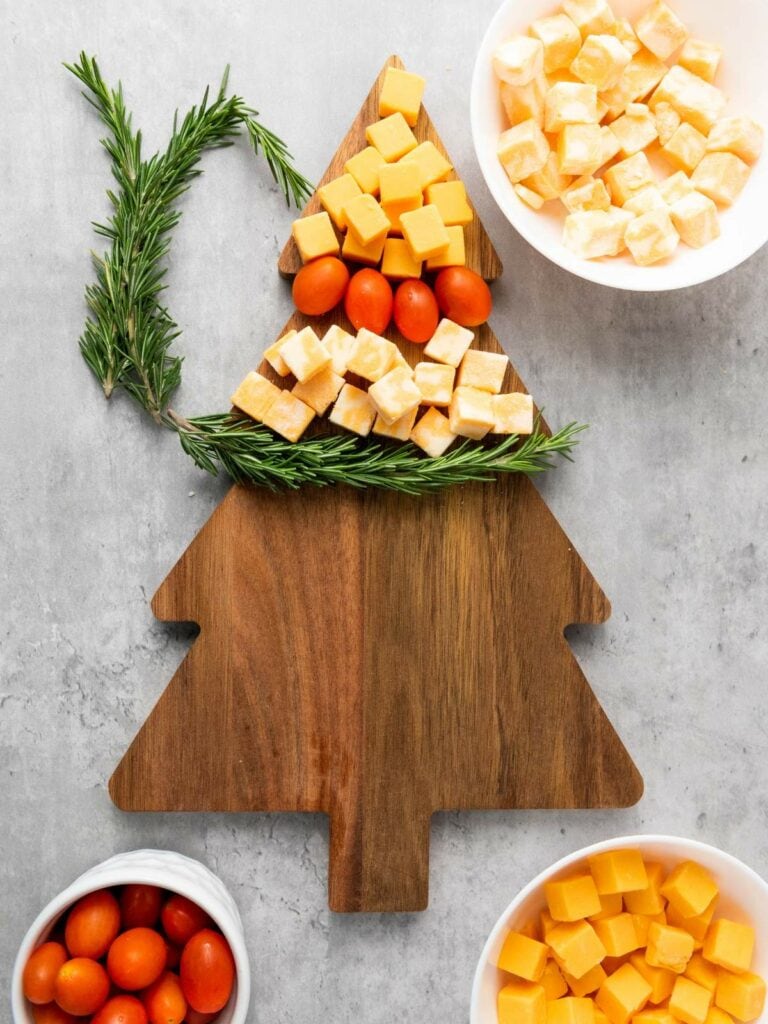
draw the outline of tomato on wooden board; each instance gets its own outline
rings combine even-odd
[[[480,275],[465,267],[450,267],[442,270],[437,276],[434,287],[436,297],[441,311],[447,318],[465,327],[478,326],[488,320],[492,309],[492,297],[488,285]]]
[[[187,1001],[192,1008],[203,1013],[217,1013],[225,1006],[231,995],[235,977],[235,963],[228,944],[222,935],[209,929],[205,929],[194,936],[187,944],[182,953],[180,968],[181,985]]]
[[[89,958],[77,957],[66,962],[59,970],[54,985],[55,1000],[61,1009],[76,1016],[84,1016],[95,1013],[107,1000],[110,989],[110,981],[106,971],[97,961]]]
[[[166,944],[163,938],[158,932],[148,928],[139,927],[127,931],[118,936],[111,945],[107,958],[107,968],[109,976],[118,987],[130,992],[145,988],[152,984],[165,969],[167,954]]]
[[[105,954],[120,930],[120,907],[115,897],[109,890],[103,889],[88,894],[74,904],[67,917],[65,929],[65,942],[71,956],[88,958],[97,960]]]
[[[338,257],[326,256],[314,260],[304,265],[295,276],[292,287],[293,299],[297,309],[306,315],[321,315],[328,312],[341,302],[349,281],[349,272],[345,264]]]
[[[55,942],[45,942],[32,952],[25,966],[22,981],[24,995],[33,1004],[42,1005],[50,1003],[54,1000],[54,987],[56,977],[60,969],[69,958],[67,951],[62,944]]]
[[[35,1024],[83,1024],[83,1020],[63,1010],[54,1001],[45,1005],[34,1005],[32,1008],[32,1016]]]
[[[151,927],[155,926],[160,916],[163,894],[160,888],[152,885],[140,884],[128,884],[123,887],[119,901],[122,930],[138,927]]]
[[[111,998],[92,1019],[91,1024],[147,1024],[148,1020],[146,1009],[140,1000],[133,996],[120,994]]]
[[[149,1024],[181,1024],[185,1019],[187,1004],[178,976],[168,970],[143,993],[142,998],[146,1010]]]
[[[388,280],[379,272],[369,267],[355,273],[349,282],[345,297],[345,312],[356,330],[362,327],[381,335],[389,324],[392,316],[393,302],[392,288]]]
[[[207,927],[212,923],[210,917],[205,911],[192,901],[180,894],[172,894],[168,899],[162,909],[161,916],[162,925],[166,935],[171,942],[182,947],[197,932]]]
[[[423,344],[430,340],[436,330],[439,319],[439,308],[434,294],[426,283],[417,279],[409,279],[400,284],[394,296],[394,321],[401,334],[412,343]]]

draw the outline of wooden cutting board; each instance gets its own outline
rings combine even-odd
[[[572,655],[562,631],[571,623],[601,623],[610,615],[608,600],[529,479],[513,476],[491,484],[467,485],[422,499],[342,488],[276,494],[234,486],[154,595],[153,610],[160,620],[198,622],[200,635],[109,782],[117,806],[136,811],[322,811],[330,816],[329,903],[337,911],[413,911],[427,907],[430,815],[444,809],[564,808],[629,806],[642,796],[641,778]],[[324,179],[337,175],[348,153],[361,148],[364,125],[375,119],[380,76]],[[490,280],[501,271],[498,259],[477,217],[467,239],[470,263]],[[299,269],[291,242],[281,256],[280,269],[287,276]],[[488,325],[478,332],[478,346],[501,351]],[[424,111],[415,132],[440,144]],[[512,367],[504,389],[525,390]],[[306,320],[297,313],[286,326],[303,326]]]

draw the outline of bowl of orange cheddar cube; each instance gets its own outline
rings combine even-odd
[[[478,55],[472,82],[471,119],[476,152],[489,189],[506,218],[533,247],[558,265],[588,280],[626,290],[663,291],[704,283],[739,265],[768,241],[768,157],[762,157],[764,127],[768,127],[768,83],[761,48],[752,43],[768,34],[768,4],[743,0],[731,6],[718,0],[541,0],[505,0],[489,26]]]
[[[717,848],[690,839],[654,835],[614,838],[572,853],[536,877],[516,897],[499,918],[486,943],[475,973],[471,1001],[470,1024],[743,1024],[764,1020],[768,966],[768,884],[747,865]]]

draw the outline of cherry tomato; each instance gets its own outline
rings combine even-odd
[[[349,281],[349,273],[345,264],[338,257],[326,256],[312,261],[303,266],[295,276],[292,288],[293,300],[298,310],[307,315],[321,315],[328,312],[341,302]]]
[[[121,994],[111,998],[92,1019],[91,1024],[147,1024],[148,1019],[146,1009],[140,1000],[135,997]]]
[[[450,267],[442,270],[436,277],[434,288],[437,301],[444,316],[465,327],[477,326],[487,321],[492,309],[492,299],[490,289],[482,277],[466,267]]]
[[[32,1008],[32,1016],[35,1024],[83,1024],[82,1018],[78,1018],[62,1010],[55,1002],[44,1005],[34,1005]]]
[[[56,942],[46,942],[33,951],[26,964],[23,974],[23,991],[25,996],[31,1003],[40,1005],[51,1003],[54,998],[54,986],[56,977],[60,969],[68,959],[68,954],[64,946]]]
[[[118,987],[130,992],[145,988],[153,983],[165,969],[167,955],[166,944],[161,935],[152,929],[140,927],[125,931],[115,939],[109,950],[107,958],[107,969],[112,980]]]
[[[100,890],[84,896],[72,907],[67,918],[65,930],[65,940],[67,948],[72,957],[83,957],[97,960],[105,954],[120,929],[120,912],[118,902],[109,890]]]
[[[120,897],[121,927],[125,930],[137,927],[153,927],[159,919],[162,900],[162,890],[156,886],[141,884],[129,884],[123,887]]]
[[[183,946],[195,934],[212,923],[209,915],[196,904],[187,898],[179,894],[174,894],[169,897],[162,910],[161,917],[162,925],[166,935],[171,942]]]
[[[225,1006],[231,995],[235,976],[235,964],[230,948],[222,935],[209,929],[197,933],[186,945],[182,953],[180,968],[181,984],[185,997],[192,1008],[203,1013],[217,1013]]]
[[[375,269],[366,268],[353,275],[349,283],[345,297],[345,311],[350,321],[356,329],[363,327],[381,335],[391,320],[393,305],[392,289],[387,279]]]
[[[104,968],[96,961],[89,958],[77,957],[66,962],[59,970],[54,984],[55,1000],[61,1009],[76,1016],[83,1016],[95,1013],[106,1002],[110,989],[110,981]]]
[[[398,287],[394,299],[394,320],[399,331],[407,340],[419,344],[427,343],[436,330],[439,318],[439,308],[434,294],[427,284],[417,279],[403,281]]]
[[[217,1013],[201,1013],[191,1008],[188,1008],[185,1020],[185,1024],[211,1024],[211,1022],[215,1021],[218,1015]]]
[[[185,1019],[187,1005],[179,978],[176,974],[167,971],[144,992],[142,997],[149,1024],[181,1024]]]
[[[181,952],[179,947],[166,941],[166,969],[171,970],[177,968],[180,960]]]

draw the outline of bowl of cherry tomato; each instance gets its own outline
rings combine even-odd
[[[13,971],[12,1002],[14,1024],[246,1024],[250,992],[250,974],[242,924],[234,900],[219,879],[201,863],[169,850],[139,850],[116,856],[84,873],[41,911],[22,942]]]

